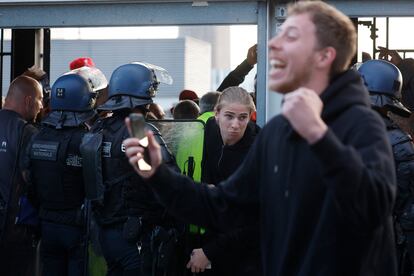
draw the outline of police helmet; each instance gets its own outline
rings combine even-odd
[[[400,70],[393,64],[384,60],[368,60],[360,65],[358,70],[362,77],[364,82],[370,93],[371,103],[374,107],[386,107],[388,110],[401,116],[408,117],[412,113],[400,102],[401,98],[402,78]]]
[[[52,111],[61,111],[84,112],[93,110],[94,103],[96,94],[94,93],[90,84],[85,78],[77,74],[70,72],[63,75],[56,80],[52,87],[51,100],[50,105]]]
[[[135,62],[126,64],[119,67],[113,72],[109,84],[109,91],[108,95],[109,99],[97,109],[102,110],[117,110],[127,108],[133,108],[146,105],[152,103],[160,82],[171,84],[172,82],[172,78],[165,69],[151,64],[138,62]]]

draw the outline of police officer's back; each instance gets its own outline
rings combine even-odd
[[[370,93],[370,97],[372,106],[381,116],[385,123],[392,148],[395,162],[398,188],[396,203],[394,209],[395,227],[399,268],[399,275],[414,275],[414,178],[414,144],[411,136],[402,130],[390,117],[390,113],[403,117],[408,118],[411,113],[400,101],[401,97],[402,78],[401,73],[397,67],[391,63],[383,60],[370,60],[363,63],[358,69]]]
[[[94,103],[97,94],[93,90],[90,80],[74,72],[70,72],[58,78],[53,85],[51,95],[51,112],[41,123],[40,131],[32,140],[28,152],[28,165],[30,172],[30,192],[32,202],[38,207],[41,221],[41,233],[42,237],[41,250],[41,257],[44,275],[84,275],[85,217],[83,206],[85,196],[82,165],[82,160],[79,147],[83,136],[88,130],[86,123],[95,116]]]
[[[108,275],[157,275],[168,270],[167,253],[173,248],[179,232],[175,226],[174,222],[167,214],[165,209],[158,204],[149,186],[145,184],[141,178],[135,174],[125,155],[122,141],[130,136],[125,125],[125,118],[132,112],[146,114],[148,104],[152,103],[159,81],[159,77],[151,65],[140,63],[133,63],[120,66],[112,74],[109,86],[109,100],[97,109],[101,111],[112,111],[113,115],[96,122],[92,127],[90,136],[83,141],[82,148],[85,159],[95,160],[95,154],[99,155],[99,161],[95,163],[91,162],[86,170],[99,174],[91,177],[102,181],[102,187],[90,187],[90,191],[98,191],[91,196],[94,200],[93,205],[94,215],[99,226],[99,241],[108,266]],[[162,144],[164,161],[174,167],[176,166],[173,156],[169,153],[157,129],[148,123],[146,127],[154,132],[158,140]],[[156,253],[161,252],[163,257]]]
[[[20,169],[19,159],[25,146],[29,142],[30,138],[38,130],[30,123],[32,123],[42,107],[42,86],[34,79],[27,76],[21,76],[14,79],[9,88],[5,103],[0,113],[0,163],[2,166],[0,173],[0,275],[5,275],[28,276],[33,274],[35,246],[32,239],[33,229],[31,226],[21,221],[16,221],[16,217],[19,212],[19,198],[23,193],[24,183]]]

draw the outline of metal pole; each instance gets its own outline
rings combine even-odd
[[[256,98],[257,112],[257,124],[262,126],[266,123],[267,109],[267,85],[268,63],[267,59],[268,53],[267,45],[269,28],[268,29],[269,17],[269,11],[271,6],[271,2],[270,0],[266,2],[258,2],[258,29],[257,36],[258,34],[257,59]]]
[[[377,54],[376,45],[376,37],[372,37],[373,43],[373,57],[374,59],[378,57],[375,57],[376,52]],[[373,25],[370,27],[373,28],[373,30],[376,30],[376,19],[374,16],[373,21]],[[372,36],[372,31],[371,34]]]
[[[280,105],[282,97],[278,94],[273,92],[269,92],[268,87],[268,40],[276,34],[278,26],[282,24],[286,15],[286,6],[280,6],[276,7],[276,1],[272,0],[267,1],[258,3],[258,48],[257,83],[257,107],[258,111],[257,121],[258,125],[262,126],[272,117],[280,112],[281,105]],[[275,13],[279,13],[276,16]]]
[[[389,17],[386,17],[386,46],[385,46],[388,50],[389,46]]]
[[[0,32],[0,55],[1,53],[0,60],[0,88],[1,94],[3,97],[3,62],[4,54],[3,56],[4,46],[4,29],[2,28]],[[0,103],[0,108],[2,108],[2,100]]]
[[[276,1],[272,1],[271,6],[269,9],[269,24],[268,22],[269,29],[268,36],[269,34],[269,39],[276,35],[280,27],[286,19],[287,15],[287,8],[286,4],[282,4],[276,5]],[[275,91],[269,91],[268,89],[267,96],[268,94],[267,101],[267,121],[273,117],[281,112],[281,104],[283,96]],[[267,71],[266,78],[268,74]]]

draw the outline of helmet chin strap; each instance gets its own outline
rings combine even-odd
[[[62,129],[65,121],[66,119],[66,115],[62,110],[60,118],[57,123],[55,128],[58,129]]]

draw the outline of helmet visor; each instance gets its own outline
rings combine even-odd
[[[133,62],[133,64],[139,64],[144,66],[152,70],[154,73],[156,77],[158,82],[170,85],[174,84],[173,83],[173,79],[171,75],[169,74],[167,70],[159,66],[154,65],[149,63],[139,62]]]
[[[91,86],[93,92],[95,92],[103,89],[107,87],[108,86],[108,82],[104,74],[97,68],[84,66],[84,67],[79,68],[71,71],[68,73],[74,73],[79,75],[83,77],[88,81]]]

